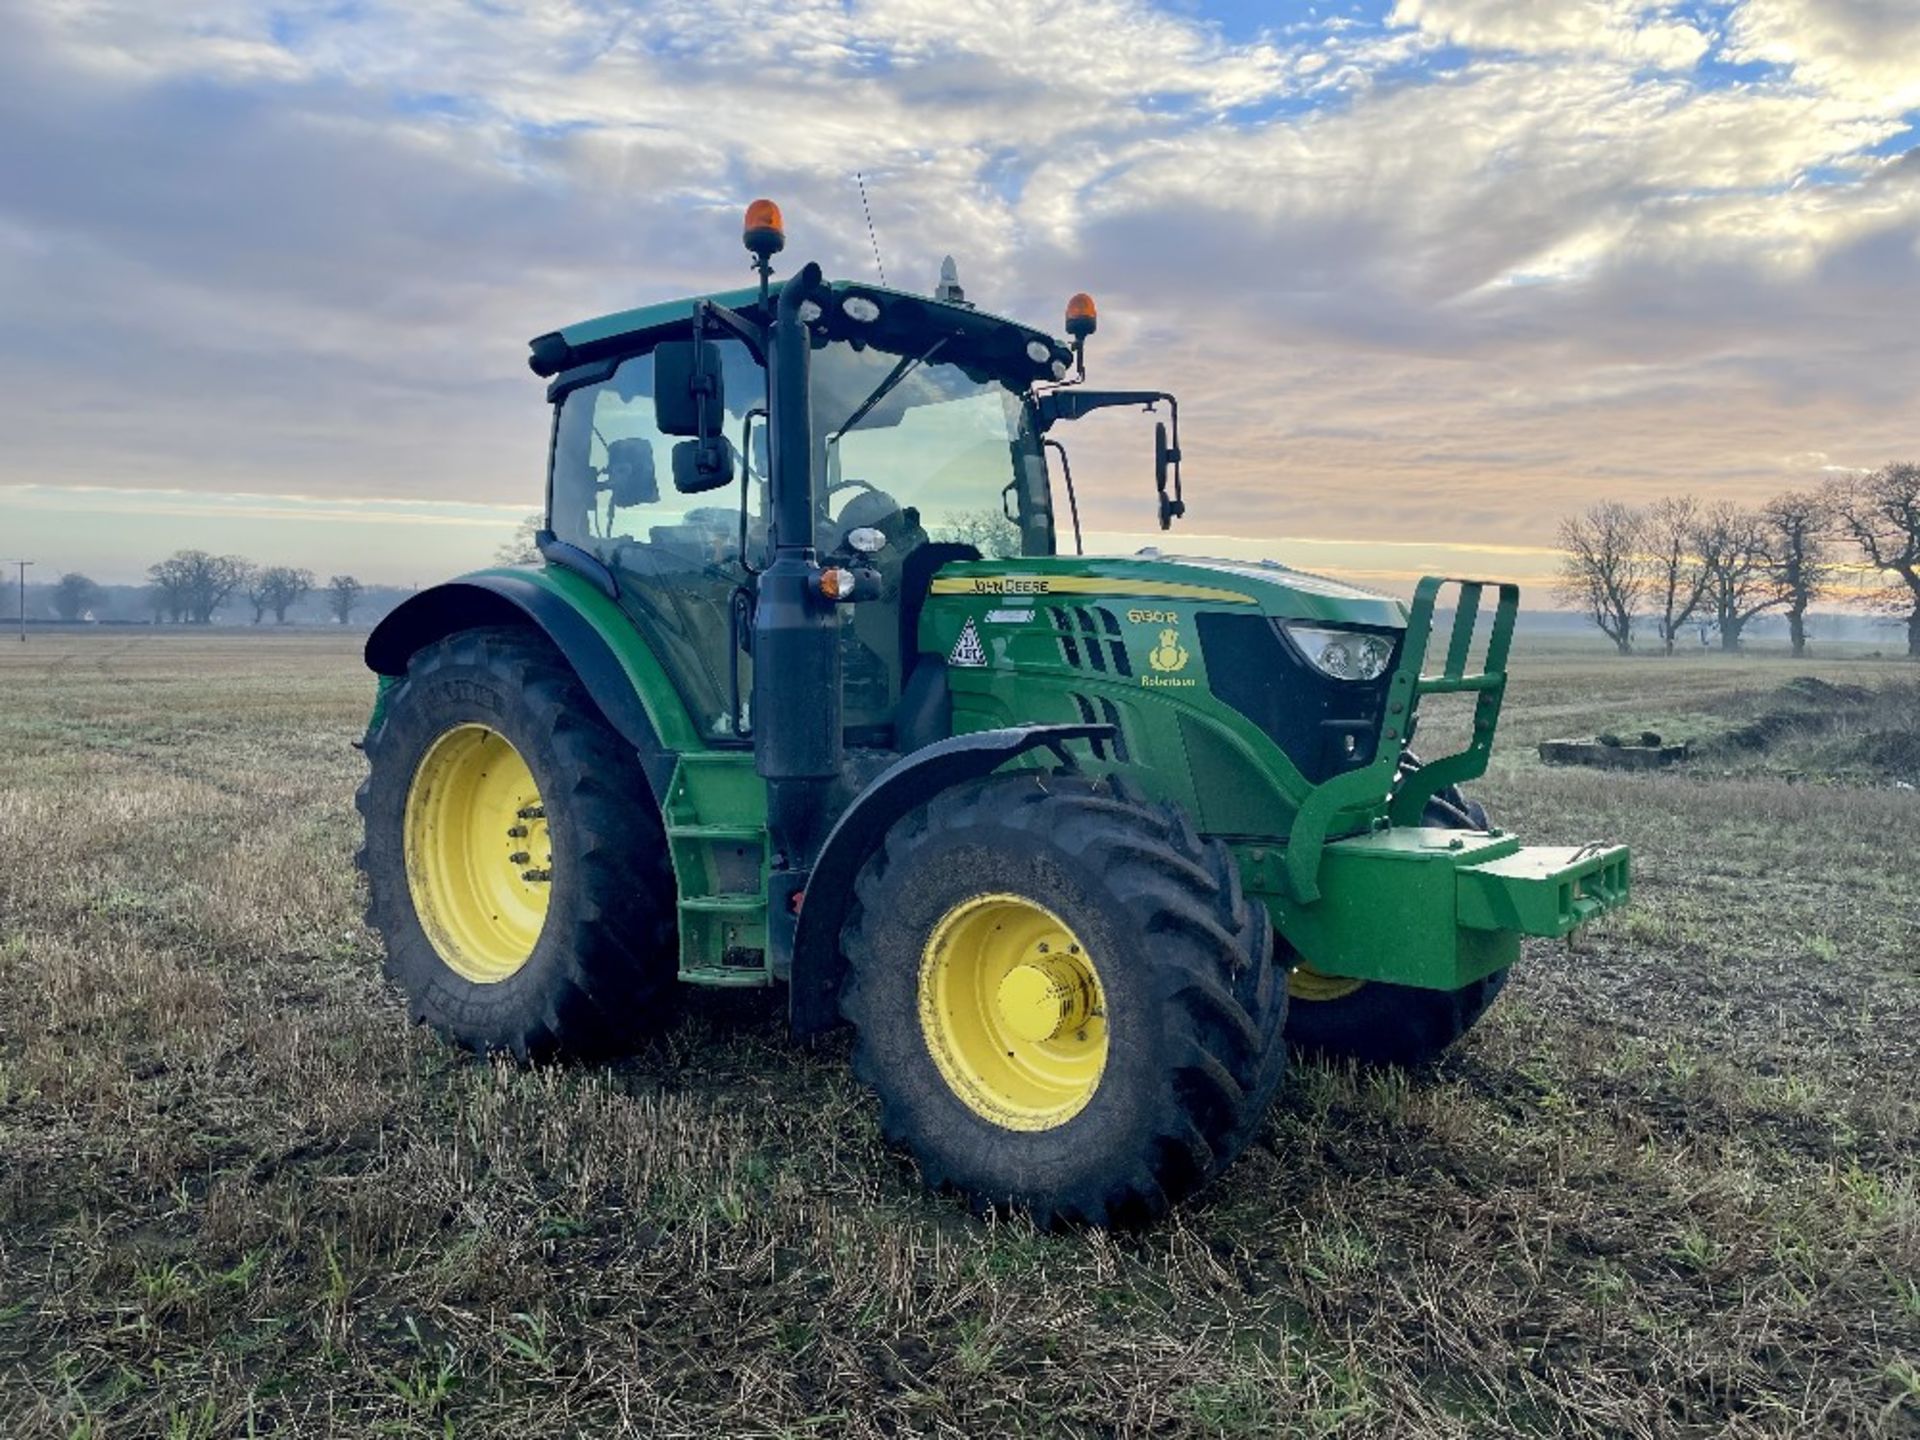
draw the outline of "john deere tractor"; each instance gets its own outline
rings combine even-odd
[[[1128,1223],[1151,1217],[1222,1170],[1258,1130],[1290,1049],[1416,1065],[1458,1040],[1497,995],[1526,935],[1561,936],[1627,898],[1629,857],[1622,846],[1524,847],[1462,794],[1492,747],[1518,597],[1513,585],[1426,578],[1407,604],[1287,568],[1163,553],[1086,557],[1062,431],[1106,407],[1155,411],[1154,472],[1161,529],[1185,513],[1175,397],[1085,384],[1094,302],[1075,295],[1061,339],[971,305],[950,270],[933,296],[771,267],[785,240],[777,207],[755,201],[744,228],[757,285],[609,315],[537,337],[529,363],[546,380],[553,429],[540,564],[485,570],[420,593],[383,620],[366,645],[379,690],[364,743],[371,771],[359,794],[371,915],[414,1015],[463,1045],[522,1056],[615,1051],[669,1018],[678,986],[782,987],[796,1036],[849,1024],[856,1072],[879,1096],[882,1125],[932,1184],[1052,1222]],[[1458,752],[1417,760],[1411,748],[1423,699],[1455,692],[1472,697],[1471,736]]]

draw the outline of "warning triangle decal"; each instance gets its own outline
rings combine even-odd
[[[965,622],[962,630],[949,656],[949,664],[953,666],[978,668],[987,665],[987,655],[970,616]]]

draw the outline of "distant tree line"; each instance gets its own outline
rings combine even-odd
[[[238,593],[251,605],[256,626],[271,611],[277,624],[286,624],[289,610],[316,587],[316,577],[311,570],[284,566],[259,566],[239,556],[216,556],[199,549],[181,550],[149,567],[149,603],[157,620],[164,618],[174,623],[211,624],[213,616]],[[334,575],[327,583],[324,593],[329,612],[340,624],[347,624],[367,587],[352,575]]]
[[[288,624],[304,600],[313,596],[335,622],[346,625],[366,604],[371,588],[350,574],[333,575],[322,585],[310,569],[279,565],[258,565],[244,558],[192,549],[178,551],[148,568],[150,582],[144,587],[104,586],[81,572],[67,572],[52,584],[39,587],[42,612],[68,624],[113,615],[123,620],[143,611],[156,623],[210,625],[219,612],[241,604],[251,608],[252,624],[262,625],[270,614],[275,624]],[[376,612],[385,611],[400,592],[384,592],[375,603]]]
[[[1808,610],[1816,601],[1837,596],[1837,577],[1847,568],[1873,575],[1882,582],[1865,596],[1865,604],[1905,621],[1908,656],[1920,659],[1920,465],[1900,463],[1811,490],[1789,491],[1752,510],[1725,501],[1707,505],[1690,496],[1669,497],[1640,508],[1609,500],[1562,521],[1558,537],[1564,555],[1556,588],[1562,601],[1582,611],[1626,655],[1648,628],[1665,654],[1673,653],[1678,635],[1693,624],[1716,633],[1722,650],[1738,651],[1748,624],[1769,611],[1784,615],[1794,656],[1806,654]]]

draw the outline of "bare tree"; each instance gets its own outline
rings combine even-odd
[[[1695,548],[1695,533],[1699,520],[1699,503],[1690,495],[1659,500],[1644,512],[1645,544],[1650,575],[1649,584],[1654,611],[1653,620],[1665,654],[1673,654],[1677,635],[1700,609],[1706,598],[1709,575]]]
[[[1805,619],[1810,604],[1825,595],[1832,577],[1831,537],[1834,512],[1827,498],[1815,492],[1792,491],[1770,500],[1762,511],[1774,585],[1784,598],[1792,652],[1796,658],[1805,656],[1807,639]]]
[[[63,575],[53,587],[51,597],[53,608],[59,619],[68,622],[77,621],[93,606],[105,597],[99,586],[84,574],[70,572]]]
[[[148,568],[164,600],[164,608],[176,622],[185,619],[197,624],[210,624],[213,615],[248,577],[252,568],[244,559],[234,556],[215,556],[200,550],[183,550]]]
[[[285,625],[287,611],[315,586],[315,578],[311,571],[286,566],[273,566],[259,569],[251,579],[247,593],[249,601],[254,607],[254,624],[261,624],[267,610],[274,612],[276,624]]]
[[[253,608],[253,624],[257,626],[262,624],[268,606],[266,598],[267,579],[273,567],[261,567],[251,571],[245,582],[245,593],[247,601]]]
[[[1696,526],[1694,547],[1707,573],[1706,609],[1711,615],[1724,652],[1739,650],[1745,625],[1756,615],[1786,603],[1770,554],[1767,523],[1758,512],[1745,510],[1727,501],[1703,509]]]
[[[328,589],[328,604],[337,621],[343,625],[349,622],[352,611],[364,592],[365,586],[351,575],[337,575],[330,578]]]
[[[520,519],[509,539],[496,549],[495,558],[499,563],[510,565],[539,563],[542,558],[537,546],[536,537],[545,524],[544,517],[538,514],[530,514]]]
[[[1888,575],[1886,586],[1873,600],[1877,607],[1905,618],[1908,658],[1920,659],[1920,465],[1904,461],[1841,484],[1835,491],[1840,526],[1874,568]]]
[[[943,524],[931,533],[934,539],[944,542],[972,545],[985,559],[1002,559],[1020,556],[1023,542],[1020,530],[998,507],[987,507],[979,510],[947,513]]]
[[[1643,554],[1644,522],[1642,514],[1619,502],[1602,502],[1582,514],[1561,520],[1559,538],[1564,555],[1556,592],[1567,603],[1584,611],[1624,655],[1631,652],[1633,628],[1648,590],[1648,565]]]
[[[183,552],[148,567],[153,581],[150,600],[157,622],[164,617],[177,624],[187,616],[190,610],[189,587],[190,582],[189,569]]]

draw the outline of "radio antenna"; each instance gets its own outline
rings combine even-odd
[[[856,178],[866,223],[881,284],[886,284],[884,268],[864,181],[863,173],[856,171]]]

